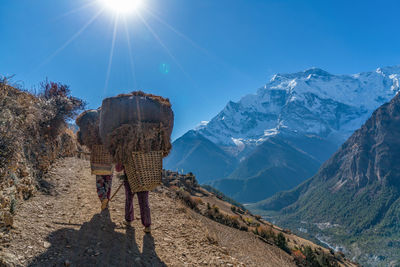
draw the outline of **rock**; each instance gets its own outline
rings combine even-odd
[[[44,248],[46,248],[46,249],[50,247],[51,245],[49,242],[45,241],[43,243]]]
[[[1,252],[0,255],[0,266],[12,267],[20,265],[18,263],[18,260],[15,255],[11,254],[12,253]]]

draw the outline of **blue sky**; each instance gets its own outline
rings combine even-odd
[[[400,41],[398,12],[400,8],[400,1],[311,0],[143,0],[143,7],[129,16],[120,16],[115,28],[115,14],[108,10],[99,13],[103,7],[99,2],[91,0],[0,0],[0,75],[16,75],[14,80],[27,88],[35,87],[46,78],[70,85],[73,94],[86,100],[89,108],[97,108],[104,97],[139,89],[171,98],[175,115],[175,126],[173,137],[177,138],[203,120],[209,120],[221,110],[230,99],[236,101],[243,95],[254,92],[271,78],[271,74],[300,71],[312,67],[319,67],[333,73],[353,73],[372,70],[381,66],[400,64]],[[114,29],[116,29],[112,63],[109,68]]]

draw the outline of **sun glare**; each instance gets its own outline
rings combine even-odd
[[[101,1],[105,6],[107,8],[118,14],[128,14],[138,10],[142,5],[142,0],[101,0]]]

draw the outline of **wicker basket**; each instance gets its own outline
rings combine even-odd
[[[112,161],[111,156],[106,148],[102,145],[93,145],[91,148],[91,154],[90,159],[92,175],[112,175]]]
[[[154,189],[161,184],[162,178],[162,151],[152,151],[147,153],[143,152],[133,152],[132,155],[124,165],[128,181],[132,192],[150,191]]]

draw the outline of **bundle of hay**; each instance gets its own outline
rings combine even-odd
[[[99,133],[99,125],[100,113],[100,109],[95,110],[89,110],[85,111],[78,116],[76,120],[76,124],[80,128],[77,133],[77,137],[79,144],[87,146],[90,150],[95,145],[101,145],[102,143]]]
[[[113,158],[114,162],[126,163],[128,159],[132,157],[132,152],[142,152],[147,153],[151,151],[162,151],[163,156],[167,156],[171,148],[170,137],[172,132],[174,117],[169,100],[162,97],[144,93],[140,91],[127,94],[123,94],[113,97],[104,99],[102,104],[99,129],[101,139]]]
[[[79,143],[88,147],[91,151],[90,158],[91,168],[92,174],[97,175],[112,175],[112,161],[111,156],[108,151],[103,145],[100,137],[99,130],[100,109],[95,110],[88,110],[84,112],[77,117],[76,122],[80,129],[77,133],[77,138]]]

